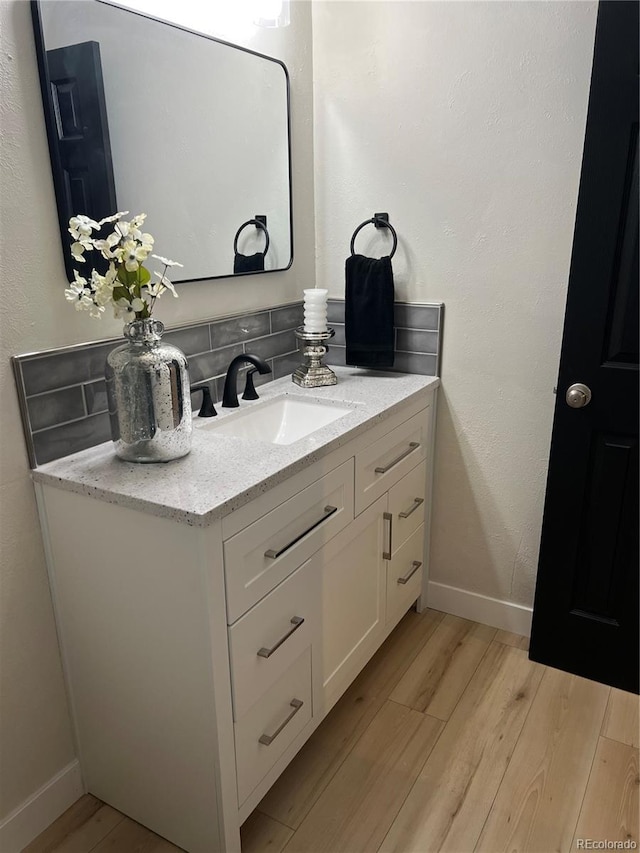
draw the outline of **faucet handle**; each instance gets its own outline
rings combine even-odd
[[[255,389],[254,382],[254,374],[258,373],[258,369],[255,366],[247,371],[246,378],[246,382],[243,394],[242,395],[242,399],[247,400],[256,400],[260,398]]]
[[[200,391],[203,393],[202,404],[197,417],[212,417],[217,415],[213,402],[210,389],[208,384],[199,384],[190,387],[191,394],[192,393]]]

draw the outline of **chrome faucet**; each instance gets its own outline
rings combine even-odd
[[[240,365],[246,362],[252,365],[261,374],[271,373],[271,368],[265,361],[255,354],[247,353],[236,356],[232,360],[228,368],[225,380],[223,395],[222,407],[229,407],[233,408],[239,406],[237,395],[237,376]],[[257,399],[257,395],[254,390],[255,397],[248,397],[248,399]],[[249,371],[252,373],[256,371]]]

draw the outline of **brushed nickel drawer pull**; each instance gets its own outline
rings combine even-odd
[[[265,557],[271,559],[277,559],[305,536],[321,524],[331,516],[338,511],[338,507],[328,505],[324,507],[323,516],[306,529],[290,542],[282,548],[278,550],[268,549],[264,554]]]
[[[391,560],[392,546],[392,529],[393,515],[388,512],[383,512],[383,519],[389,522],[389,531],[388,550],[382,552],[383,559]]]
[[[275,645],[270,648],[263,647],[258,650],[257,655],[267,659],[305,622],[304,618],[297,616],[291,618],[290,622],[293,627],[288,630]]]
[[[422,561],[412,561],[412,567],[409,572],[405,575],[397,579],[397,584],[406,584],[415,573],[422,565]]]
[[[420,442],[410,442],[408,448],[395,459],[386,466],[380,466],[375,468],[375,473],[382,474],[387,473],[389,470],[400,462],[411,453],[420,446]]]
[[[407,510],[399,513],[399,517],[404,519],[409,517],[415,510],[417,510],[420,505],[424,503],[424,499],[416,497],[412,506]]]
[[[301,700],[295,698],[290,701],[290,706],[293,710],[272,735],[262,734],[259,739],[259,743],[268,746],[273,742],[293,718],[304,704],[302,700]]]

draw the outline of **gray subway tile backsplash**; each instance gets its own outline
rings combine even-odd
[[[427,330],[438,330],[442,311],[442,304],[426,305],[396,302],[394,308],[394,323],[397,328]],[[344,300],[330,299],[328,303],[327,317],[330,324],[336,323],[345,324],[345,305]]]
[[[346,351],[344,346],[338,346],[330,343],[327,355],[325,357],[324,362],[330,365],[346,366]]]
[[[28,359],[22,360],[22,370],[25,392],[28,396],[104,377],[104,365],[107,353],[116,346],[116,341],[108,344],[89,345],[80,351],[76,348],[71,348]]]
[[[437,363],[437,356],[431,354],[396,352],[395,353],[393,367],[379,369],[391,372],[410,373],[425,375],[437,375],[436,367]],[[345,347],[339,346],[331,346],[326,361],[329,365],[346,365],[346,351]]]
[[[271,330],[269,311],[246,315],[216,322],[210,324],[212,349],[215,349],[240,342],[262,337],[270,334]]]
[[[442,306],[436,305],[420,305],[408,303],[396,303],[394,312],[395,328],[419,329],[424,330],[440,330],[439,324],[442,316]]]
[[[419,374],[432,376],[437,374],[436,370],[437,362],[437,356],[432,354],[396,352],[394,362],[393,370],[398,372]]]
[[[110,439],[104,371],[106,354],[124,340],[116,339],[13,357],[13,361],[30,461],[34,467]],[[254,377],[256,385],[291,374],[301,361],[294,330],[304,322],[302,301],[285,306],[168,330],[163,337],[184,351],[189,360],[190,379],[193,384],[207,382],[216,401],[221,401],[226,370],[233,357],[244,352],[254,352],[266,360],[272,368],[272,374]],[[440,372],[439,363],[443,306],[395,303],[396,344],[395,371],[436,375]],[[336,334],[329,342],[328,363],[345,365],[344,300],[331,299],[328,304],[328,319]],[[244,368],[239,372],[238,385],[239,395],[243,391],[246,372]],[[194,395],[193,401],[199,408],[201,395]]]
[[[191,383],[200,383],[225,372],[231,360],[244,352],[242,343],[235,344],[191,357],[188,361],[189,367],[189,376]]]
[[[163,335],[163,339],[177,347],[188,356],[206,352],[211,350],[211,342],[209,325],[203,325],[201,326],[195,326],[182,329],[168,331]]]
[[[329,323],[335,334],[328,342],[329,347],[338,346],[344,347],[346,342],[345,337],[345,325],[330,321]]]
[[[438,332],[421,330],[412,328],[408,329],[398,328],[396,332],[396,351],[414,353],[428,353],[437,354],[438,350]]]
[[[106,384],[104,380],[98,380],[92,383],[88,383],[83,386],[87,410],[88,415],[94,414],[108,410],[108,405],[106,389]]]
[[[303,307],[302,303],[295,304],[272,310],[271,315],[272,333],[289,329],[294,329],[303,324]]]
[[[61,457],[107,441],[111,438],[109,415],[105,412],[73,422],[50,428],[36,433],[32,436],[36,460],[38,464],[43,464]]]
[[[423,305],[396,302],[394,309],[395,335],[395,349],[394,366],[389,371],[413,373],[428,375],[440,375],[441,371],[440,363],[442,319],[444,310],[443,304]],[[328,300],[328,316],[329,324],[335,331],[335,336],[328,341],[329,349],[326,359],[327,364],[346,365],[346,344],[344,320],[344,300]]]
[[[68,421],[84,418],[86,413],[83,394],[81,385],[69,387],[36,395],[28,398],[27,405],[31,430],[36,431]]]
[[[329,299],[327,307],[327,316],[329,324],[338,323],[344,324],[345,320],[345,305],[344,300],[339,300]]]
[[[245,345],[245,351],[253,353],[264,359],[267,359],[293,352],[297,350],[297,340],[293,331],[289,330],[270,335],[250,342]]]
[[[299,351],[295,352],[273,358],[272,362],[273,366],[273,378],[276,379],[282,378],[288,374],[292,374],[301,363],[301,357]]]

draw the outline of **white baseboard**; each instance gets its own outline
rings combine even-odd
[[[427,606],[434,609],[528,637],[531,631],[532,608],[483,595],[466,590],[430,581],[428,585]]]
[[[75,759],[0,822],[0,852],[5,853],[18,853],[63,813],[67,809],[83,795],[84,789],[79,763]]]

